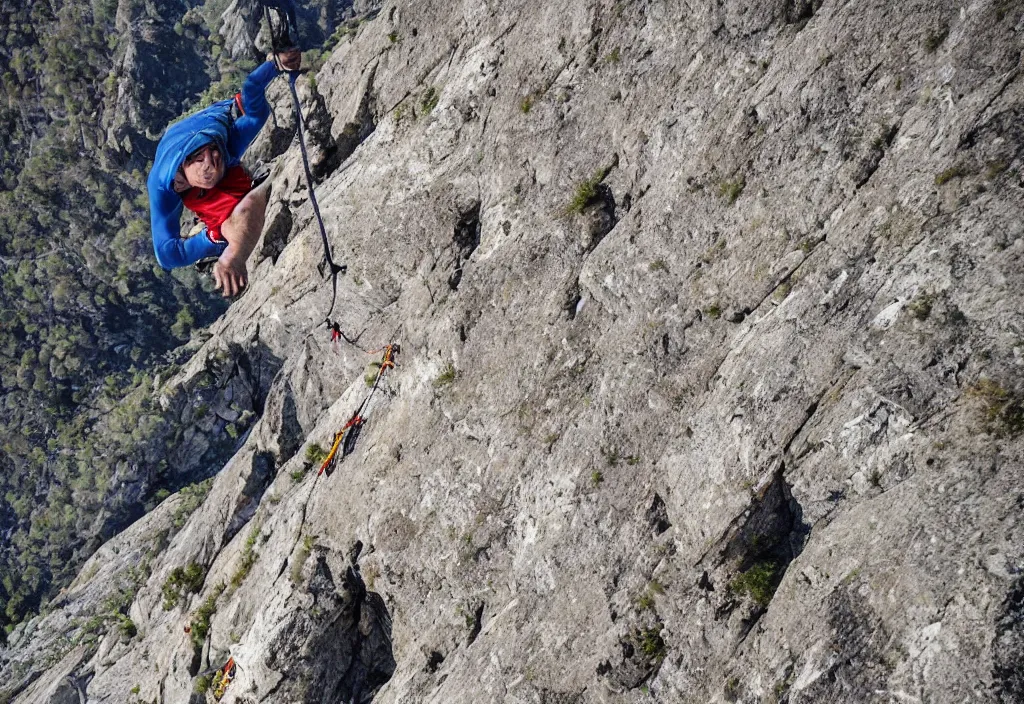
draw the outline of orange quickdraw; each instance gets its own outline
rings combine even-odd
[[[229,659],[225,664],[215,675],[215,684],[213,693],[215,701],[220,701],[233,680],[235,675],[236,665],[233,657],[229,657]]]
[[[374,386],[386,369],[395,367],[395,362],[393,361],[393,357],[396,352],[396,345],[392,343],[380,349],[369,352],[370,355],[379,352],[384,352],[383,356],[378,368],[378,372],[374,382]]]
[[[369,352],[369,354],[383,352],[372,387],[362,402],[345,425],[334,437],[331,448],[319,469],[318,476],[326,472],[328,476],[332,473],[334,464],[337,458],[339,448],[341,448],[343,457],[353,452],[355,439],[366,421],[362,415],[378,386],[386,370],[395,368],[395,357],[400,351],[398,344],[392,343],[379,350]]]
[[[347,431],[354,427],[361,426],[364,420],[357,412],[335,436],[331,449],[321,466],[317,475],[323,474],[332,465],[338,450],[341,445]]]

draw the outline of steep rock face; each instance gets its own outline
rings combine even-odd
[[[254,256],[251,288],[213,328],[209,346],[258,345],[280,362],[259,419],[200,506],[155,558],[129,609],[137,634],[107,633],[95,654],[61,655],[35,682],[80,682],[86,701],[197,702],[196,686],[231,655],[239,670],[221,702],[384,702],[1015,701],[1020,694],[1024,391],[1019,382],[1022,273],[1021,9],[1010,4],[778,3],[690,7],[684,3],[390,4],[344,39],[302,97],[325,126],[310,138],[319,196],[336,259],[347,264],[333,315],[347,337],[333,344],[323,326],[332,286],[315,272],[322,253],[295,145],[278,160],[265,240]],[[316,461],[367,394],[368,351],[401,341],[397,368],[387,371],[354,450],[330,476],[316,474]],[[165,610],[161,594],[175,568],[200,565],[203,585]],[[75,633],[58,610],[32,626]],[[23,688],[15,702],[57,699]],[[270,129],[254,149],[277,153]],[[281,125],[287,118],[286,92],[277,87]],[[28,633],[13,648],[45,647]]]
[[[155,145],[165,125],[177,117],[211,82],[207,74],[207,59],[193,36],[174,31],[175,23],[187,9],[187,5],[179,0],[166,0],[144,4],[121,0],[117,5],[116,24],[118,35],[118,49],[111,77],[116,81],[116,99],[106,108],[103,120],[106,127],[108,145],[120,153],[126,162],[137,149],[142,151],[143,158],[135,157],[134,164],[140,168],[155,152]]]

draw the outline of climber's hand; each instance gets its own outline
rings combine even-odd
[[[225,297],[233,297],[241,292],[247,284],[247,275],[246,262],[238,256],[230,244],[214,265],[213,270],[213,277],[215,281],[214,289],[220,289]]]

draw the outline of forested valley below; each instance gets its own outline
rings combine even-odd
[[[227,0],[200,2],[176,0],[72,0],[65,2],[4,3],[0,10],[0,78],[4,89],[0,107],[0,489],[0,624],[6,634],[70,582],[80,565],[104,540],[180,486],[206,478],[177,475],[167,467],[166,449],[180,440],[180,432],[154,398],[158,385],[189,353],[180,347],[226,308],[207,278],[188,268],[171,274],[157,267],[150,238],[145,181],[160,134],[176,117],[233,93],[256,62],[251,58],[230,58],[217,31]],[[341,12],[340,2],[307,3],[320,14],[307,18],[310,36],[320,43]],[[125,491],[125,476],[135,483]]]

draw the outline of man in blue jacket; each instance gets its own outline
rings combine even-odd
[[[246,261],[261,234],[268,197],[268,184],[256,185],[240,164],[241,157],[269,117],[270,109],[264,90],[278,74],[277,62],[286,70],[297,70],[301,62],[300,50],[293,49],[279,53],[249,74],[235,102],[243,114],[234,120],[231,116],[231,101],[223,101],[171,125],[161,139],[147,183],[154,248],[158,263],[165,269],[187,266],[207,257],[218,257],[213,269],[215,285],[226,296],[234,296],[247,285]],[[179,219],[185,205],[198,215],[206,227],[190,239],[181,237]]]

